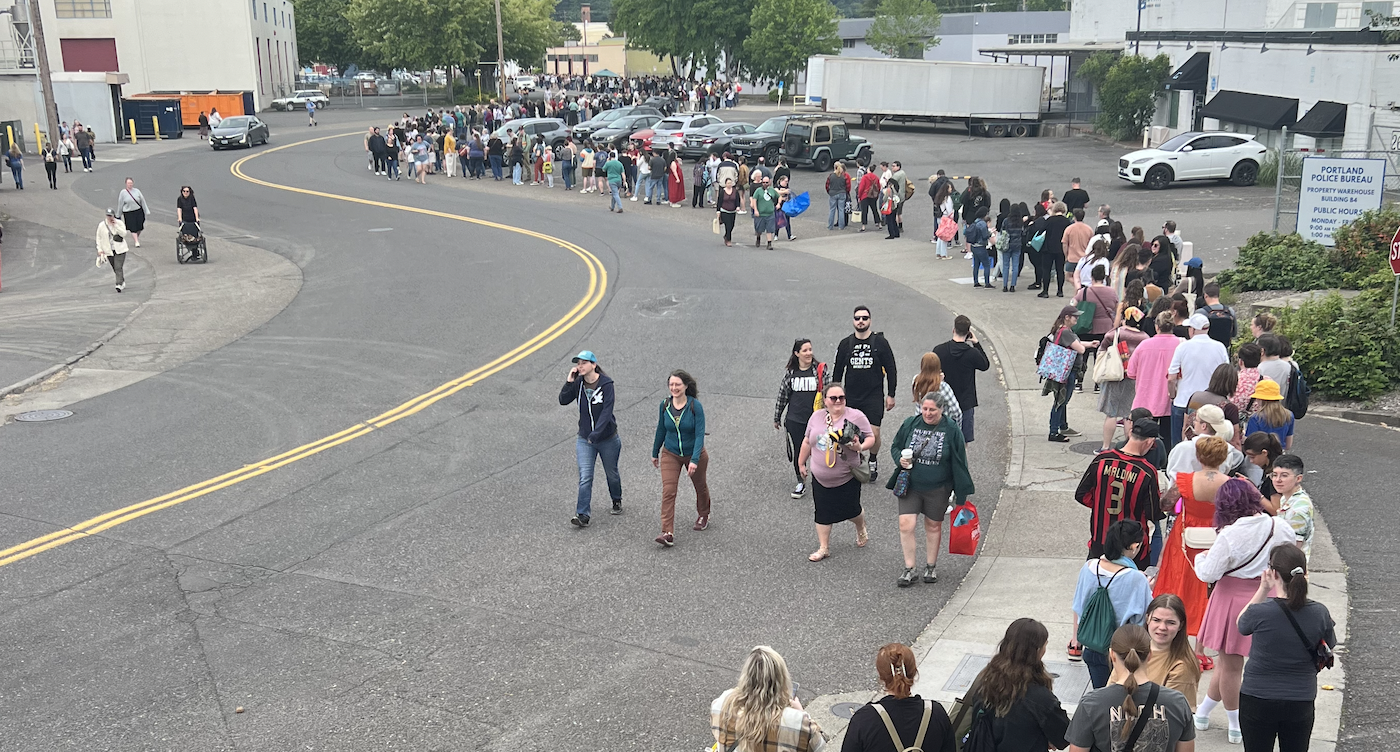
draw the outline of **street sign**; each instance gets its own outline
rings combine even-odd
[[[1303,162],[1299,203],[1298,230],[1303,237],[1330,247],[1335,245],[1334,233],[1360,216],[1363,212],[1380,208],[1382,203],[1386,166],[1386,159],[1370,159],[1306,157]]]

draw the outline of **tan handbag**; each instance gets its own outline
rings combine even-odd
[[[1183,545],[1187,548],[1197,550],[1208,550],[1212,548],[1217,538],[1217,531],[1212,527],[1186,527],[1183,531]]]

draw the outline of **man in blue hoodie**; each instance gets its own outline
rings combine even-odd
[[[622,488],[618,466],[621,444],[614,415],[615,398],[613,381],[598,366],[594,352],[584,350],[572,359],[574,364],[560,392],[559,401],[562,406],[577,401],[579,417],[576,451],[579,474],[579,484],[575,515],[571,518],[571,524],[583,529],[590,524],[592,490],[596,460],[601,457],[612,502],[611,514],[622,514]]]

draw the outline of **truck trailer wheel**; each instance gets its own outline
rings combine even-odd
[[[1006,136],[1008,132],[1008,127],[1003,124],[994,124],[989,127],[989,136],[995,138],[1001,138]]]
[[[1019,138],[1028,136],[1030,133],[1030,127],[1023,124],[1019,124],[1012,127],[1011,131],[1014,136]]]

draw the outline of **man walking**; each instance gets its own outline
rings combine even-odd
[[[990,364],[988,357],[971,329],[970,318],[959,314],[955,319],[952,339],[934,347],[933,352],[940,358],[945,380],[952,390],[962,412],[961,427],[965,442],[972,443],[974,439],[974,411],[978,403],[976,384],[976,371],[988,371]]]
[[[1078,263],[1083,257],[1094,234],[1094,230],[1084,221],[1085,212],[1082,207],[1071,212],[1074,221],[1063,231],[1062,242],[1064,253],[1064,274],[1069,277],[1073,287],[1077,290],[1082,287],[1076,269]]]
[[[1229,362],[1229,355],[1224,345],[1209,336],[1210,323],[1207,316],[1198,312],[1189,318],[1187,325],[1192,333],[1190,339],[1177,347],[1168,368],[1167,374],[1169,387],[1175,388],[1171,416],[1171,436],[1168,443],[1173,447],[1181,441],[1183,424],[1191,395],[1208,389],[1212,375],[1218,366]]]
[[[75,137],[75,141],[82,159],[84,172],[92,172],[92,163],[91,138],[90,134],[79,125],[75,125],[76,132]]]
[[[1084,473],[1075,493],[1075,500],[1091,510],[1090,535],[1087,558],[1095,559],[1103,555],[1103,545],[1108,528],[1117,521],[1127,519],[1138,521],[1144,531],[1151,530],[1153,520],[1161,516],[1157,470],[1144,457],[1151,450],[1158,435],[1158,426],[1154,420],[1143,417],[1132,424],[1129,440],[1121,449],[1111,449],[1095,456]],[[1144,540],[1136,560],[1139,569],[1146,569],[1150,558],[1149,542]]]
[[[894,409],[897,380],[895,358],[891,347],[881,332],[872,332],[871,312],[867,306],[859,305],[853,311],[854,332],[839,343],[833,364],[832,381],[844,383],[847,396],[847,406],[862,411],[871,425],[875,441],[870,450],[871,483],[878,479],[877,459],[880,446],[880,427],[885,411]],[[887,396],[882,396],[882,380],[887,384]]]
[[[574,363],[560,392],[559,399],[561,406],[577,402],[579,415],[576,452],[579,475],[579,483],[575,514],[570,523],[584,529],[590,524],[592,488],[596,461],[601,458],[612,503],[611,514],[622,514],[622,489],[618,464],[621,446],[614,414],[615,397],[613,381],[597,366],[597,359],[593,352],[584,350],[572,359]]]
[[[772,241],[776,231],[776,219],[775,215],[778,199],[778,191],[771,187],[771,179],[769,175],[763,173],[759,186],[754,192],[751,198],[751,211],[754,217],[754,224],[756,235],[755,247],[759,247],[766,240],[768,250],[772,250]]]
[[[117,215],[114,209],[107,208],[105,220],[96,229],[96,248],[99,263],[109,263],[115,275],[115,290],[119,293],[123,291],[125,286],[124,271],[124,263],[128,249],[126,241],[127,230],[123,222]]]
[[[619,213],[623,213],[621,194],[625,167],[619,159],[616,151],[610,153],[608,161],[603,165],[610,194],[610,210]]]

